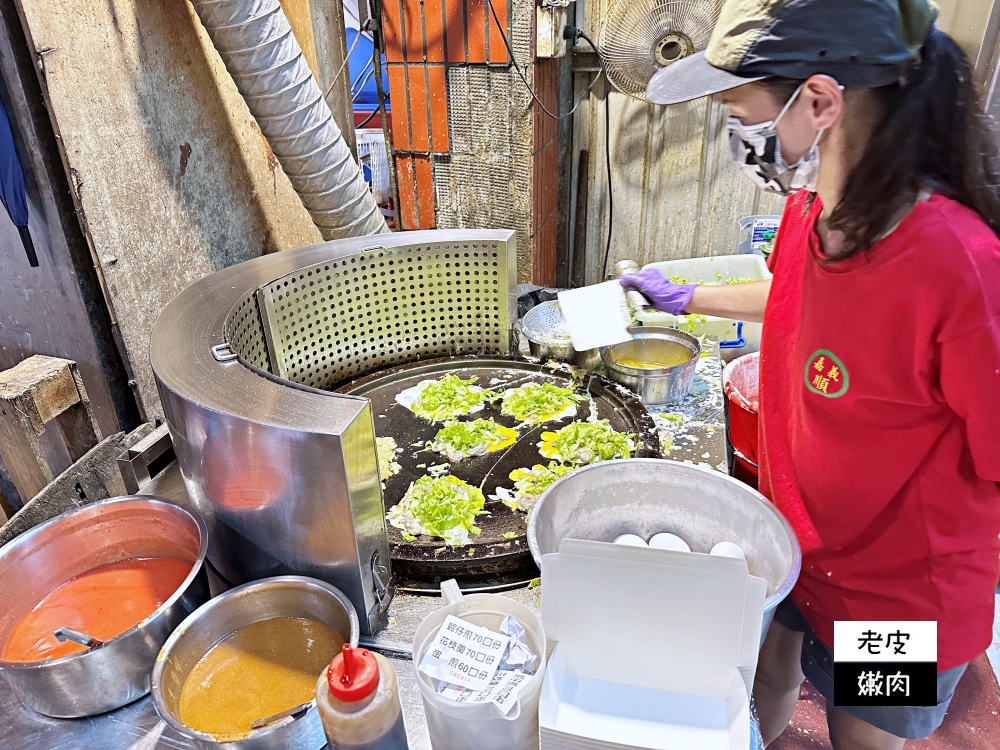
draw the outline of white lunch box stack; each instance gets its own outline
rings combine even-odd
[[[751,746],[750,696],[759,646],[766,582],[749,574],[745,560],[714,555],[564,539],[559,552],[542,557],[542,621],[548,639],[558,641],[546,669],[539,707],[539,746],[541,750],[746,750]]]

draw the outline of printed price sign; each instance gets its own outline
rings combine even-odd
[[[477,692],[460,688],[446,688],[439,694],[455,702],[476,704],[483,703],[491,703],[497,706],[506,716],[516,703],[517,694],[532,676],[524,673],[511,671],[498,671],[495,675],[486,689]]]
[[[449,615],[439,630],[437,636],[427,649],[419,666],[419,671],[433,678],[458,686],[478,691],[487,688],[495,674],[509,641],[509,637],[472,624],[453,616]]]
[[[852,622],[837,621],[834,627],[834,704],[838,706],[932,706],[937,704],[937,623],[933,621],[874,621]]]

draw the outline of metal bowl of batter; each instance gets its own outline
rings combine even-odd
[[[327,743],[313,696],[316,679],[343,642],[357,647],[360,621],[351,602],[339,589],[319,580],[301,576],[281,576],[266,579],[234,588],[205,604],[187,618],[164,644],[153,670],[151,692],[155,708],[161,719],[195,747],[216,750],[262,750],[266,749],[301,750],[319,750]],[[230,717],[224,714],[226,701],[207,693],[189,696],[185,691],[199,689],[199,684],[188,685],[189,677],[210,676],[215,680],[224,680],[223,659],[218,662],[220,671],[213,675],[204,669],[215,648],[223,647],[224,641],[267,623],[286,618],[309,621],[326,631],[333,631],[330,653],[317,660],[311,679],[308,699],[267,716],[255,716],[252,724],[237,732],[221,729]],[[291,663],[280,663],[283,657],[294,660],[298,655],[278,653],[288,639],[267,630],[260,631],[234,649],[280,668],[295,668]],[[253,702],[275,688],[265,684],[268,676],[262,673],[239,685],[239,693],[231,704],[241,711],[254,711]],[[213,721],[221,719],[220,729],[205,732],[185,722],[205,717]],[[201,717],[186,713],[189,705],[200,709]],[[268,717],[274,720],[260,726]]]

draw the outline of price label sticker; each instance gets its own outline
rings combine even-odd
[[[486,689],[479,691],[474,691],[461,688],[446,688],[439,694],[455,702],[476,704],[491,703],[497,706],[506,716],[517,702],[517,694],[532,676],[521,672],[507,671],[497,671]]]
[[[509,637],[472,624],[450,614],[425,652],[418,669],[430,677],[457,686],[480,692],[487,688],[497,671],[500,662],[509,642]]]

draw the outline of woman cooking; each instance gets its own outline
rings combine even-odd
[[[996,138],[977,103],[967,59],[952,40],[933,26],[937,8],[927,0],[754,1],[727,0],[707,50],[659,71],[646,92],[653,102],[671,104],[715,94],[729,107],[729,136],[734,159],[761,188],[789,195],[770,264],[774,280],[734,286],[709,287],[673,284],[651,269],[622,279],[662,310],[764,321],[761,349],[761,489],[790,520],[803,548],[803,569],[792,595],[779,608],[760,655],[754,694],[765,743],[774,740],[787,727],[805,677],[825,696],[831,740],[836,750],[903,748],[905,739],[927,737],[940,725],[962,672],[991,642],[1000,535],[1000,207],[1000,161]],[[835,707],[833,703],[833,623],[839,620],[938,622],[938,705],[925,707]]]

